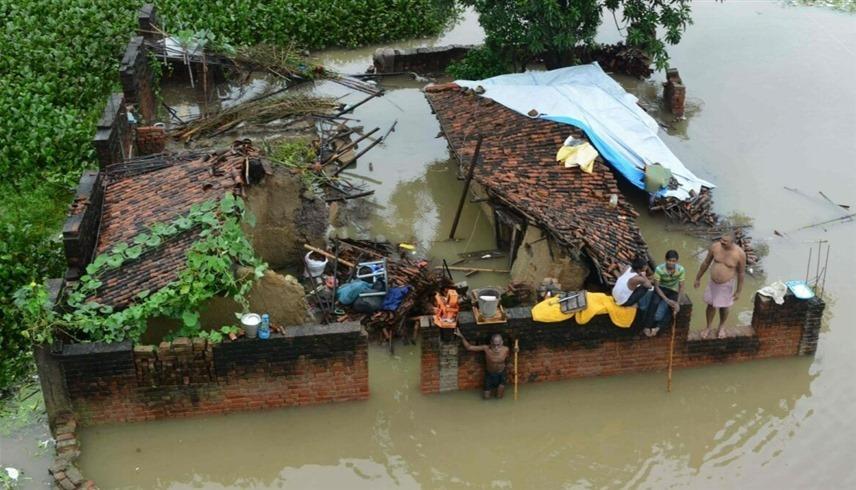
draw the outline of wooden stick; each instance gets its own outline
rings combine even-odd
[[[364,154],[370,150],[375,146],[383,141],[381,137],[380,139],[376,140],[371,143],[358,153],[350,160],[342,166],[335,170],[333,176],[338,176],[340,173],[353,164]]]
[[[804,226],[796,229],[795,231],[798,231],[824,225],[846,220],[856,217],[856,213],[852,213],[847,215],[817,223]]]
[[[331,162],[336,160],[342,157],[349,150],[371,135],[376,132],[381,128],[378,127],[363,135],[359,138],[345,145],[341,148],[337,150],[334,154],[326,159],[321,165],[323,167],[327,165]]]
[[[329,202],[344,201],[348,200],[362,197],[366,197],[374,194],[375,190],[370,190],[368,191],[362,192],[355,194],[347,195],[339,197],[329,198],[325,199],[325,202]]]
[[[325,251],[312,246],[308,244],[304,244],[303,247],[308,250],[322,255],[326,257],[342,263],[343,264],[349,267],[354,268],[355,264],[345,260],[337,257]]]
[[[511,271],[504,269],[496,269],[480,268],[458,267],[450,266],[446,269],[453,271],[474,272],[472,271],[479,272],[508,273]],[[442,269],[444,266],[437,266],[436,269]]]
[[[453,222],[449,237],[450,241],[454,239],[454,235],[457,228],[462,211],[465,202],[469,187],[474,175],[475,166],[478,160],[483,139],[481,133],[478,137],[475,148],[461,196]]]
[[[676,313],[673,312],[673,321],[671,327],[671,336],[669,358],[668,367],[667,390],[670,394],[672,387],[672,379],[673,361],[674,351],[676,324]]]
[[[514,400],[518,400],[518,359],[519,343],[518,339],[515,339],[514,346]]]
[[[347,106],[334,115],[338,117],[351,112],[358,107],[364,104],[370,100],[378,96],[382,95],[382,93],[371,93],[368,97],[357,103],[349,106]]]

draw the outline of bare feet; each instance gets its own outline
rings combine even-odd
[[[718,337],[719,339],[723,339],[727,337],[727,332],[725,328],[724,327],[720,327],[718,330]]]
[[[711,328],[709,327],[704,329],[703,329],[700,334],[700,337],[703,339],[708,339],[710,335],[711,331]]]

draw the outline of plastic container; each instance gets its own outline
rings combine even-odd
[[[244,330],[247,338],[256,338],[258,331],[259,326],[262,320],[258,314],[252,313],[248,313],[241,316],[241,323]]]
[[[304,260],[307,274],[313,278],[318,277],[322,275],[325,269],[328,262],[327,258],[325,256],[323,261],[312,258],[313,252],[310,251],[305,255]]]
[[[491,288],[483,288],[478,291],[478,305],[479,311],[484,318],[492,318],[496,316],[498,312],[498,307],[501,294],[499,290]]]
[[[261,318],[261,324],[258,333],[258,337],[261,339],[268,339],[270,336],[270,331],[269,314],[263,314]]]

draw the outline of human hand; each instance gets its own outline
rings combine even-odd
[[[459,328],[455,328],[454,333],[454,335],[460,338],[463,338],[463,336]]]
[[[739,297],[740,293],[740,291],[735,291],[732,297],[733,301],[737,301]]]
[[[700,286],[700,281],[699,279],[695,279],[693,285],[695,289],[698,289]]]

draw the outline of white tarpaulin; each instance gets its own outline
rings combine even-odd
[[[682,164],[657,135],[658,123],[637,105],[636,97],[628,93],[601,69],[597,63],[547,71],[503,75],[479,81],[457,80],[456,85],[472,88],[480,86],[485,90],[483,95],[515,111],[528,116],[534,108],[538,117],[575,126],[583,130],[607,162],[640,189],[645,189],[644,174],[646,166],[658,163],[671,171],[680,186],[673,190],[663,189],[655,195],[687,200],[690,190],[698,193],[701,187],[714,188],[712,184],[697,177]]]

